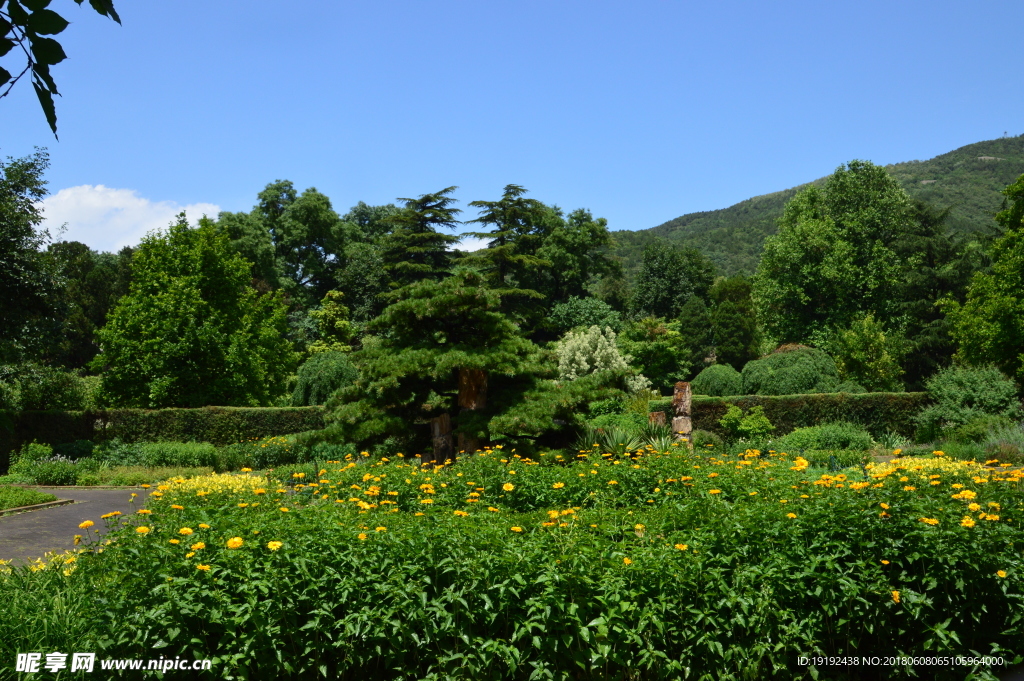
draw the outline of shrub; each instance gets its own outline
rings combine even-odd
[[[691,388],[694,394],[714,396],[726,396],[739,395],[743,393],[743,382],[742,375],[729,364],[715,364],[707,367],[698,374],[691,383]]]
[[[216,449],[212,444],[191,442],[184,443],[174,442],[158,442],[138,445],[144,464],[151,467],[215,467],[217,463]]]
[[[946,433],[947,438],[958,443],[982,443],[992,431],[1001,430],[1014,425],[1013,421],[1005,416],[996,416],[984,414],[975,416],[964,424]]]
[[[89,440],[78,440],[68,443],[62,443],[54,446],[53,450],[55,454],[66,457],[76,462],[81,459],[91,456],[95,446],[93,442]]]
[[[9,408],[20,410],[52,410],[57,409],[76,410],[84,408],[88,395],[88,388],[82,378],[76,374],[51,367],[28,363],[21,365],[9,365],[0,370],[3,382],[8,385],[6,401],[11,403]]]
[[[764,414],[763,406],[756,406],[750,409],[748,413],[744,414],[743,410],[734,405],[728,405],[728,409],[725,415],[718,422],[733,440],[739,440],[760,441],[768,437],[775,428]]]
[[[306,458],[305,454],[307,450],[303,447],[290,442],[282,437],[269,437],[236,444],[220,449],[218,466],[222,471],[231,470],[237,470],[243,467],[259,470],[297,463]]]
[[[71,486],[76,484],[77,478],[77,468],[71,461],[50,461],[38,462],[31,470],[35,485],[48,486]]]
[[[559,335],[580,327],[588,328],[592,326],[608,327],[617,332],[621,328],[622,322],[621,315],[605,302],[593,297],[581,298],[571,296],[567,302],[558,304],[554,306],[549,317],[550,324]]]
[[[1020,464],[1024,463],[1024,422],[990,430],[983,443],[987,454],[1002,461]]]
[[[609,430],[615,429],[632,431],[636,431],[644,427],[648,422],[648,418],[635,412],[620,414],[606,414],[590,420],[588,424],[591,428]]]
[[[1012,420],[1020,416],[1020,408],[1015,384],[994,367],[969,367],[955,366],[937,372],[926,383],[927,392],[935,403],[922,409],[915,419],[919,427],[919,438],[923,440],[935,440],[942,431],[955,429],[965,425],[973,419],[982,415],[1001,416]]]
[[[707,449],[716,448],[712,451],[721,451],[724,447],[724,441],[720,436],[713,432],[699,429],[694,429],[690,436],[690,440],[694,448],[695,453],[699,453]]]
[[[344,351],[327,351],[314,354],[298,370],[296,386],[291,399],[292,406],[304,406],[323,405],[339,389],[352,384],[358,378],[358,371]]]
[[[622,398],[613,398],[611,399],[597,400],[588,404],[588,410],[591,416],[595,417],[607,414],[618,414],[625,411]]]
[[[787,395],[837,392],[840,383],[835,363],[830,357],[821,350],[804,346],[782,346],[765,358],[748,362],[742,370],[743,393],[750,395]]]
[[[57,497],[53,495],[37,491],[4,485],[0,485],[0,510],[9,509],[55,501]]]
[[[595,325],[586,330],[568,332],[558,343],[556,351],[558,360],[558,368],[559,378],[563,380],[572,380],[598,371],[609,371],[625,374],[628,370],[626,360],[620,353],[616,345],[616,333],[609,327],[602,328]]]
[[[53,456],[53,449],[48,445],[38,443],[34,441],[23,445],[17,456],[13,459],[8,472],[14,474],[30,474],[39,462],[49,459]]]
[[[861,426],[847,422],[837,422],[797,429],[773,443],[773,448],[780,451],[809,450],[857,450],[861,451],[869,449],[872,443],[871,434]]]
[[[871,462],[871,456],[866,450],[826,449],[828,450],[811,449],[799,453],[812,467],[821,468],[827,468],[833,471],[858,466],[862,466]],[[798,452],[789,451],[795,456]]]

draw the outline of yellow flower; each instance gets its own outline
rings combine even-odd
[[[79,528],[82,529],[87,529],[93,526],[94,522],[90,520],[87,520],[79,524]]]
[[[619,483],[615,480],[611,480],[606,484],[611,485],[616,485]]]
[[[178,533],[182,535],[190,535],[194,533],[193,529],[188,527],[184,527],[179,529]]]
[[[148,509],[138,509],[136,514],[152,514],[152,511]]]
[[[489,506],[487,510],[490,512],[500,512],[500,509],[496,508],[492,506]]]
[[[881,562],[881,564],[886,565],[890,564],[890,561],[883,559],[879,562]]]
[[[707,493],[712,494],[720,494],[721,492],[721,490],[717,489],[712,489]]]
[[[283,543],[279,541],[271,541],[267,543],[267,548],[272,551],[276,551],[280,549],[283,545]]]
[[[689,548],[687,544],[683,544],[679,543],[680,544],[675,544],[674,548],[681,551],[685,551]]]
[[[149,484],[142,484],[141,487],[145,489],[147,489],[151,487],[151,485]]]
[[[891,592],[892,598],[895,603],[900,603],[900,593],[898,590],[894,590],[892,591]]]
[[[244,467],[239,470],[244,473],[251,472],[252,472],[252,469],[247,467]]]
[[[520,533],[524,530],[521,527],[517,526],[513,526],[509,529],[513,532]]]
[[[239,503],[238,506],[240,508],[245,508],[249,506],[249,505],[250,504],[242,502],[244,503]]]
[[[505,492],[514,490],[515,486],[511,483],[504,483],[502,487],[502,488]]]
[[[203,542],[198,542],[190,546],[190,548],[194,551],[201,550],[206,548],[206,544]]]
[[[169,540],[169,543],[174,544],[176,544],[175,545],[180,543],[180,540],[173,538]]]
[[[183,506],[179,505],[171,505],[171,508],[175,510],[183,510],[184,508]]]
[[[970,528],[975,526],[976,524],[974,520],[968,516],[964,516],[960,523],[961,526]]]
[[[998,570],[996,573],[998,577],[1003,578],[1007,577],[1007,572],[1004,570]]]
[[[904,486],[903,489],[905,491],[915,491],[916,489],[916,487],[907,485],[909,486]]]
[[[211,568],[211,566],[207,564],[206,565],[202,564],[199,564],[195,567],[199,570],[204,571],[209,571]]]
[[[565,482],[556,482],[551,486],[555,489],[560,489],[564,487],[565,486]]]
[[[980,504],[976,503],[971,503],[968,505],[968,509],[973,512],[979,511],[981,508]]]
[[[419,501],[422,504],[431,504],[433,503],[433,499],[423,499]]]
[[[379,526],[375,528],[376,533],[377,532],[381,532],[386,531],[387,528],[383,526]]]
[[[106,519],[118,516],[122,514],[120,511],[113,511],[115,512],[108,513],[101,516],[100,515],[101,519]]]
[[[237,549],[243,546],[244,540],[240,537],[233,537],[227,541],[226,546],[230,549]]]
[[[74,535],[74,545],[79,545],[82,539],[82,535]]]
[[[209,525],[204,523],[201,523],[197,526],[201,529],[209,529],[210,527]]]
[[[369,536],[365,533],[359,533],[356,537],[360,540],[366,540]]]
[[[924,523],[931,525],[935,525],[939,524],[939,520],[938,519],[922,517],[918,519]]]
[[[794,519],[797,517],[797,514],[793,513],[788,513],[787,516],[787,518]]]
[[[253,493],[259,495],[266,494],[266,489],[264,488],[257,488],[253,490]]]
[[[463,517],[470,515],[466,512],[461,510],[456,510],[452,513],[456,516]]]
[[[633,561],[627,557],[624,557],[623,559],[623,563],[626,565],[628,565],[632,564]]]
[[[138,526],[135,531],[140,534],[147,534],[151,531],[149,527],[145,526]]]
[[[286,507],[280,507],[279,511],[280,510],[282,512],[287,512],[290,510]]]

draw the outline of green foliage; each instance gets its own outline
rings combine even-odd
[[[974,416],[962,425],[947,433],[947,437],[951,440],[958,443],[981,443],[986,441],[992,433],[1002,431],[1011,428],[1015,425],[1013,421],[1005,416],[984,414]]]
[[[691,368],[691,340],[689,336],[681,332],[682,323],[678,321],[669,321],[659,318],[645,318],[627,323],[622,332],[617,339],[617,343],[623,354],[630,358],[628,362],[633,369],[650,380],[655,389],[662,391],[671,390],[675,382],[687,379]]]
[[[871,435],[864,427],[848,422],[836,422],[796,429],[782,438],[773,442],[773,447],[779,451],[810,450],[857,450],[861,451],[869,449],[872,443]]]
[[[11,463],[8,472],[13,474],[30,473],[39,462],[49,459],[53,456],[53,450],[51,446],[45,444],[41,444],[33,440],[32,442],[27,442],[21,447],[16,456],[12,457]]]
[[[336,352],[349,352],[352,348],[350,344],[353,339],[353,333],[349,319],[349,309],[341,303],[345,295],[339,291],[329,291],[323,298],[319,307],[310,311],[309,316],[317,323],[318,337],[309,347],[309,353]]]
[[[588,328],[594,326],[602,328],[608,327],[613,331],[618,332],[622,326],[622,316],[606,303],[596,298],[590,297],[579,298],[572,295],[566,302],[556,304],[552,309],[549,320],[553,329],[561,336],[570,331],[581,327]]]
[[[744,394],[753,395],[788,395],[835,392],[840,384],[835,363],[829,356],[819,349],[802,346],[782,346],[773,353],[759,360],[748,362],[744,367],[742,373]]]
[[[3,408],[15,410],[39,410],[56,409],[77,410],[85,408],[89,404],[90,391],[86,381],[76,374],[56,368],[32,363],[25,363],[20,365],[0,365],[0,383],[3,387],[0,392]]]
[[[31,490],[7,485],[0,485],[0,511],[9,509],[55,501],[57,497],[53,495],[35,490]]]
[[[756,442],[761,442],[768,438],[775,427],[765,415],[763,406],[758,405],[753,407],[746,413],[739,407],[729,404],[726,413],[719,420],[719,424],[732,440],[740,440]]]
[[[586,296],[592,280],[613,280],[621,276],[621,268],[618,262],[608,256],[607,249],[613,239],[607,228],[607,219],[596,218],[586,209],[573,210],[564,220],[551,220],[552,225],[536,255],[551,264],[540,273],[540,283],[535,285],[538,290],[546,295],[548,304],[557,304]],[[607,322],[589,322],[618,328],[615,324]],[[551,215],[558,216],[557,210],[551,208]]]
[[[5,12],[0,23],[0,55],[5,55],[17,45],[26,57],[26,65],[16,77],[0,66],[0,86],[7,86],[0,96],[7,96],[16,81],[27,73],[31,74],[32,84],[49,125],[56,138],[56,116],[53,95],[59,94],[49,69],[67,57],[58,41],[49,36],[60,34],[69,25],[68,21],[51,9],[46,8],[51,3],[26,1],[21,3],[13,1],[6,3]],[[120,24],[120,20],[111,0],[90,0],[90,6],[101,15],[109,17]],[[74,0],[80,6],[84,0]]]
[[[757,324],[752,297],[752,286],[749,280],[742,276],[727,278],[719,278],[710,290],[709,295],[714,304],[710,319],[715,356],[717,363],[730,365],[738,371],[749,361],[758,358],[761,339]],[[684,312],[683,319],[687,319]]]
[[[995,367],[974,367],[954,366],[939,372],[927,381],[928,394],[934,403],[921,410],[914,420],[922,430],[920,437],[933,440],[942,431],[963,426],[976,417],[983,415],[1000,416],[1012,419],[1021,416],[1020,404],[1017,398],[1017,386]]]
[[[647,417],[634,412],[629,413],[603,414],[591,419],[587,423],[588,426],[594,429],[616,430],[623,431],[638,431],[648,423]]]
[[[713,396],[724,396],[739,395],[743,393],[743,380],[741,374],[729,364],[713,364],[704,369],[690,382],[693,394]]]
[[[847,327],[858,317],[871,313],[878,318],[890,318],[896,311],[896,291],[904,266],[893,250],[893,241],[911,228],[910,198],[884,168],[863,161],[854,161],[837,169],[821,189],[812,186],[801,192],[788,203],[779,224],[779,233],[766,240],[764,253],[754,280],[754,298],[767,335],[781,342],[800,342],[826,338],[832,329]]]
[[[241,443],[233,444],[219,450],[217,454],[217,469],[223,471],[238,470],[245,467],[255,470],[273,468],[284,465],[293,464],[306,460],[308,450],[282,437],[269,437],[267,438],[254,439]]]
[[[696,429],[691,432],[690,441],[696,454],[703,452],[713,453],[723,451],[724,445],[725,444],[723,438],[711,431]]]
[[[783,435],[797,428],[841,421],[849,421],[861,424],[876,437],[890,431],[906,437],[914,433],[913,418],[930,400],[928,393],[873,393],[859,394],[840,393],[836,394],[813,394],[774,396],[750,396],[726,400],[718,397],[693,397],[693,428],[726,434],[718,422],[726,412],[730,403],[744,409],[762,405],[765,414],[776,427],[775,436]]]
[[[183,213],[167,232],[147,235],[133,259],[133,278],[129,294],[122,298],[99,335],[104,351],[92,362],[95,368],[104,370],[103,389],[117,405],[144,407],[197,407],[212,404],[251,406],[270,404],[294,365],[295,357],[286,339],[285,306],[277,294],[260,295],[249,286],[249,264],[229,251],[227,240],[205,218],[196,230],[189,227]]]
[[[678,319],[679,329],[681,336],[681,356],[679,360],[680,366],[685,365],[689,367],[685,374],[691,376],[706,367],[713,360],[715,353],[715,328],[713,319],[710,311],[702,298],[695,295],[689,298],[683,306]]]
[[[714,278],[714,265],[695,249],[682,249],[660,242],[653,242],[645,248],[641,267],[635,278],[629,314],[635,319],[650,317],[678,318],[685,304],[693,295],[706,300]]]
[[[976,365],[992,364],[1024,385],[1024,353],[1020,339],[1024,337],[1024,217],[1024,174],[1015,183],[1006,188],[1005,193],[1011,205],[996,216],[1005,233],[992,245],[992,271],[977,273],[972,280],[963,306],[952,299],[945,304],[952,327],[952,335],[959,345],[958,356],[965,362]]]
[[[72,486],[76,484],[78,472],[74,463],[67,461],[53,461],[47,460],[36,463],[31,470],[34,484],[42,486]]]
[[[828,348],[833,358],[841,381],[851,381],[872,392],[898,392],[904,388],[900,378],[904,372],[901,363],[906,343],[899,333],[888,330],[870,313],[861,318],[855,319],[847,329],[838,330],[828,344]]]
[[[391,286],[397,288],[422,281],[442,278],[447,273],[450,257],[447,249],[459,241],[460,237],[452,234],[442,234],[436,230],[441,227],[454,230],[458,222],[456,217],[461,211],[451,206],[456,200],[449,195],[458,187],[452,186],[431,194],[422,195],[416,199],[407,198],[397,199],[405,202],[405,206],[390,219],[394,229],[381,240],[383,267],[392,279]]]
[[[609,326],[603,329],[595,325],[585,330],[567,332],[557,345],[556,354],[558,362],[558,371],[560,380],[572,380],[594,372],[609,372],[624,374],[628,371],[627,360],[621,354],[616,344],[616,334]]]
[[[141,455],[143,465],[150,467],[213,468],[217,466],[217,451],[213,445],[205,442],[177,442],[165,441],[144,443],[138,445]]]
[[[340,389],[352,384],[358,376],[358,371],[345,352],[328,351],[316,353],[299,368],[296,387],[291,399],[292,406],[308,406],[325,404],[331,396]]]

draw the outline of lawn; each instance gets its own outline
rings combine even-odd
[[[93,519],[120,527],[99,545],[86,526],[78,554],[52,557],[46,566],[8,570],[0,579],[0,596],[13,616],[0,619],[0,657],[13,660],[17,651],[86,650],[111,658],[213,658],[210,678],[605,679],[995,678],[1004,668],[970,664],[893,664],[854,669],[800,664],[800,657],[995,656],[1007,667],[1022,661],[1021,471],[934,454],[838,471],[812,468],[805,459],[772,452],[692,453],[682,446],[619,457],[599,450],[570,455],[544,454],[531,461],[501,449],[487,450],[434,470],[398,454],[375,461],[356,460],[175,479],[153,488],[135,515]]]

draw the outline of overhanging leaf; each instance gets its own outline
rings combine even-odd
[[[109,16],[115,21],[120,24],[121,22],[119,17],[113,6],[112,0],[90,0],[90,4],[100,15]]]
[[[26,7],[34,12],[37,12],[44,9],[50,4],[51,0],[21,0]]]
[[[30,39],[31,49],[36,61],[44,64],[53,65],[61,62],[66,59],[66,55],[62,47],[57,41],[50,38],[35,37]]]
[[[55,35],[61,33],[70,23],[51,9],[42,9],[34,12],[29,18],[27,26],[28,30],[40,35]]]
[[[55,107],[53,102],[51,93],[40,85],[37,81],[32,82],[38,98],[46,116],[49,125],[56,138],[57,137],[56,128],[56,118]]]
[[[4,84],[10,80],[12,76],[6,69],[0,67],[0,85]]]
[[[14,40],[6,39],[0,39],[0,57],[5,55],[13,48],[16,43]]]

